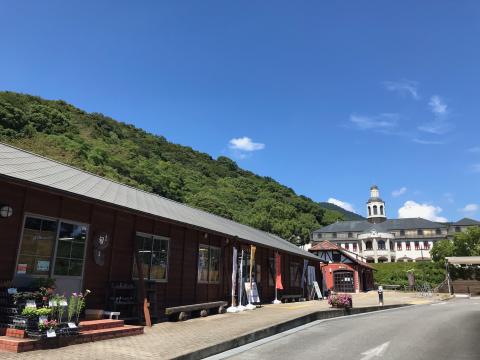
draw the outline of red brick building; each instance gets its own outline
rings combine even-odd
[[[373,274],[374,268],[362,260],[358,255],[351,253],[328,241],[321,241],[308,250],[326,262],[321,267],[325,289],[337,292],[356,292],[372,290],[374,286]]]

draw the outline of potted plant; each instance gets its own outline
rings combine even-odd
[[[15,328],[19,329],[30,330],[34,330],[37,328],[38,324],[38,316],[36,311],[37,309],[33,307],[27,307],[22,310],[21,315],[15,315],[13,319],[13,324]]]
[[[352,296],[348,294],[333,294],[328,297],[328,304],[335,308],[345,308],[347,309],[352,308]]]

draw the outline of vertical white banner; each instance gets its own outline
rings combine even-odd
[[[241,253],[239,269],[239,273],[238,292],[238,307],[242,306],[242,295],[243,291],[242,287],[243,281],[243,259],[244,251],[242,248]]]
[[[232,268],[232,299],[234,299],[235,295],[236,282],[237,268],[237,248],[233,246]],[[233,302],[232,305],[233,307]]]

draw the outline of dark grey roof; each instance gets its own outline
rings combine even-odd
[[[388,232],[393,230],[412,229],[428,229],[447,228],[446,224],[435,222],[421,218],[405,218],[401,219],[388,219],[384,222],[373,224],[366,220],[358,221],[343,221],[335,223],[314,231],[314,233],[348,232],[367,232],[374,229],[379,232]]]
[[[371,202],[384,202],[381,198],[377,197],[370,197],[367,203],[367,204]]]
[[[277,236],[221,217],[168,199],[160,196],[127,186],[78,169],[8,145],[0,143],[0,175],[13,179],[21,180],[91,199],[142,212],[185,224],[189,224],[202,229],[209,230],[246,240],[256,244],[278,249],[296,255],[310,258],[316,260],[321,260],[314,255]]]
[[[480,221],[478,221],[468,218],[464,218],[454,223],[453,224],[453,225],[462,226],[476,226],[474,225],[480,226]]]

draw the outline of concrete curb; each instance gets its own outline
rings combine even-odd
[[[229,340],[173,358],[176,360],[194,360],[201,359],[221,353],[277,334],[309,323],[314,321],[359,314],[408,306],[412,304],[397,304],[395,305],[361,307],[349,309],[344,309],[319,311],[290,320],[282,323],[276,324],[266,328],[258,330],[248,334]]]

